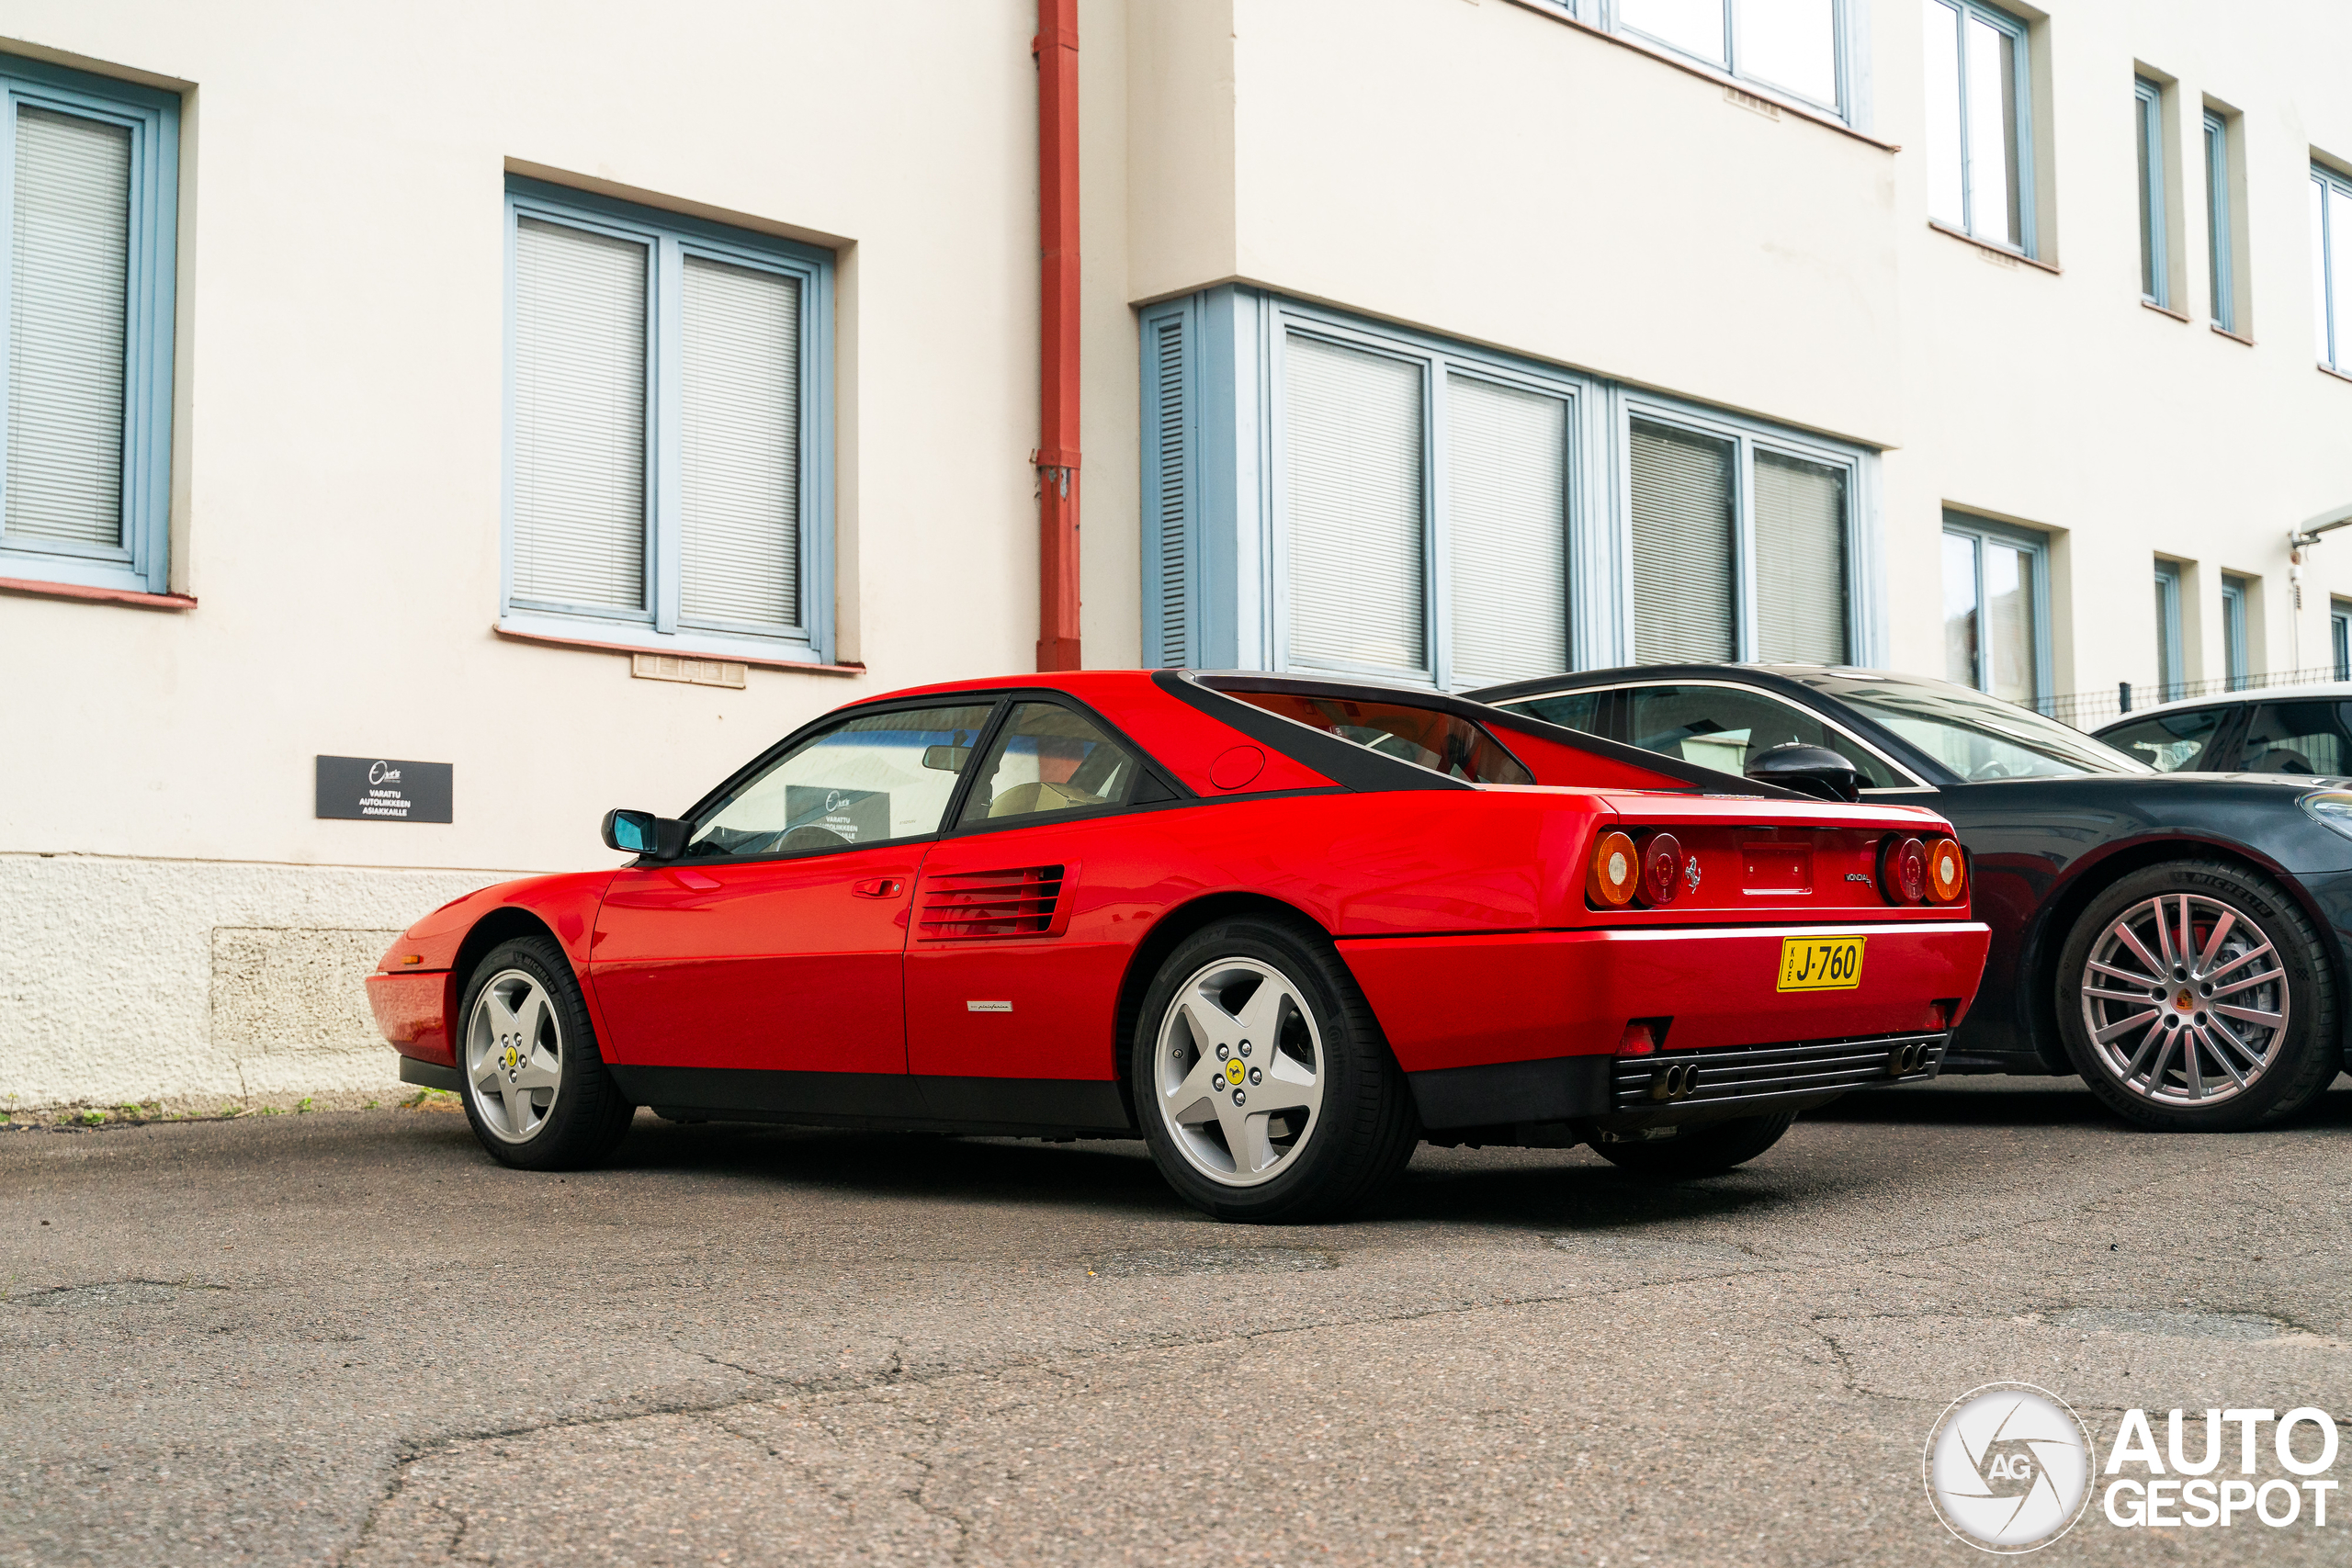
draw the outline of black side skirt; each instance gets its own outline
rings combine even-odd
[[[613,1065],[607,1068],[627,1099],[673,1119],[742,1121],[877,1130],[935,1131],[999,1135],[1125,1137],[1136,1134],[1115,1081],[1001,1078]]]
[[[398,1077],[402,1083],[455,1092],[462,1088],[462,1077],[457,1068],[425,1062],[402,1055],[399,1059]]]

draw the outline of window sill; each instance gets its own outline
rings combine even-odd
[[[736,663],[754,668],[832,676],[861,676],[867,672],[864,663],[831,664],[754,655],[716,647],[685,647],[653,639],[634,643],[600,640],[571,635],[493,623],[492,629],[499,638],[536,645],[628,655],[654,654]]]
[[[2319,365],[2315,367],[2324,375],[2336,378],[2352,381],[2352,375],[2334,368],[2325,365]]]
[[[2188,324],[2190,319],[2187,314],[2165,305],[2157,303],[2143,297],[2141,301],[2143,308],[2170,318],[2184,324]]]
[[[2249,347],[2255,346],[2255,341],[2251,337],[2217,324],[2209,323],[2211,332]]]
[[[33,596],[119,604],[136,608],[166,611],[182,611],[196,608],[198,601],[191,595],[166,593],[161,594],[128,590],[0,577],[0,592]]]
[[[1900,146],[1861,131],[1833,114],[1792,99],[1778,96],[1773,89],[1678,56],[1644,39],[1610,30],[1563,13],[1549,0],[1510,0],[1512,4],[1560,24],[1641,54],[1691,75],[1760,100],[1786,114],[1809,121],[1891,153],[1901,152]]]
[[[1984,240],[1937,220],[1928,219],[1928,228],[1975,248],[1991,257],[2036,268],[2054,276],[2062,275],[2062,269],[2056,265],[2005,245]]]

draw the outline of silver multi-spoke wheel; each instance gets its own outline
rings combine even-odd
[[[1227,1187],[1261,1185],[1291,1167],[1314,1135],[1323,1100],[1326,1059],[1314,1016],[1298,987],[1277,968],[1253,958],[1235,956],[1211,963],[1184,980],[1168,1005],[1157,1035],[1153,1079],[1159,1116],[1175,1146],[1193,1169]]]
[[[467,1024],[464,1069],[479,1119],[492,1135],[506,1143],[523,1143],[540,1132],[552,1110],[562,1087],[563,1043],[556,1010],[540,980],[518,967],[498,971],[481,988]]]
[[[2083,1023],[2098,1062],[2122,1089],[2152,1103],[2171,1106],[2212,1105],[2232,1099],[2253,1086],[2272,1067],[2288,1033],[2290,998],[2286,969],[2270,937],[2246,914],[2220,900],[2196,894],[2166,893],[2130,906],[2111,921],[2092,945],[2082,976]]]

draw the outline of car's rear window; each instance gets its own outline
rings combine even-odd
[[[1533,784],[1534,777],[1484,728],[1469,720],[1443,711],[1401,704],[1274,692],[1227,691],[1227,695],[1388,756],[1472,784]]]

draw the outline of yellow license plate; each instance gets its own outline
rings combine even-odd
[[[1781,992],[1813,990],[1858,988],[1860,980],[1865,940],[1861,935],[1822,938],[1792,937],[1784,939],[1777,989]]]

